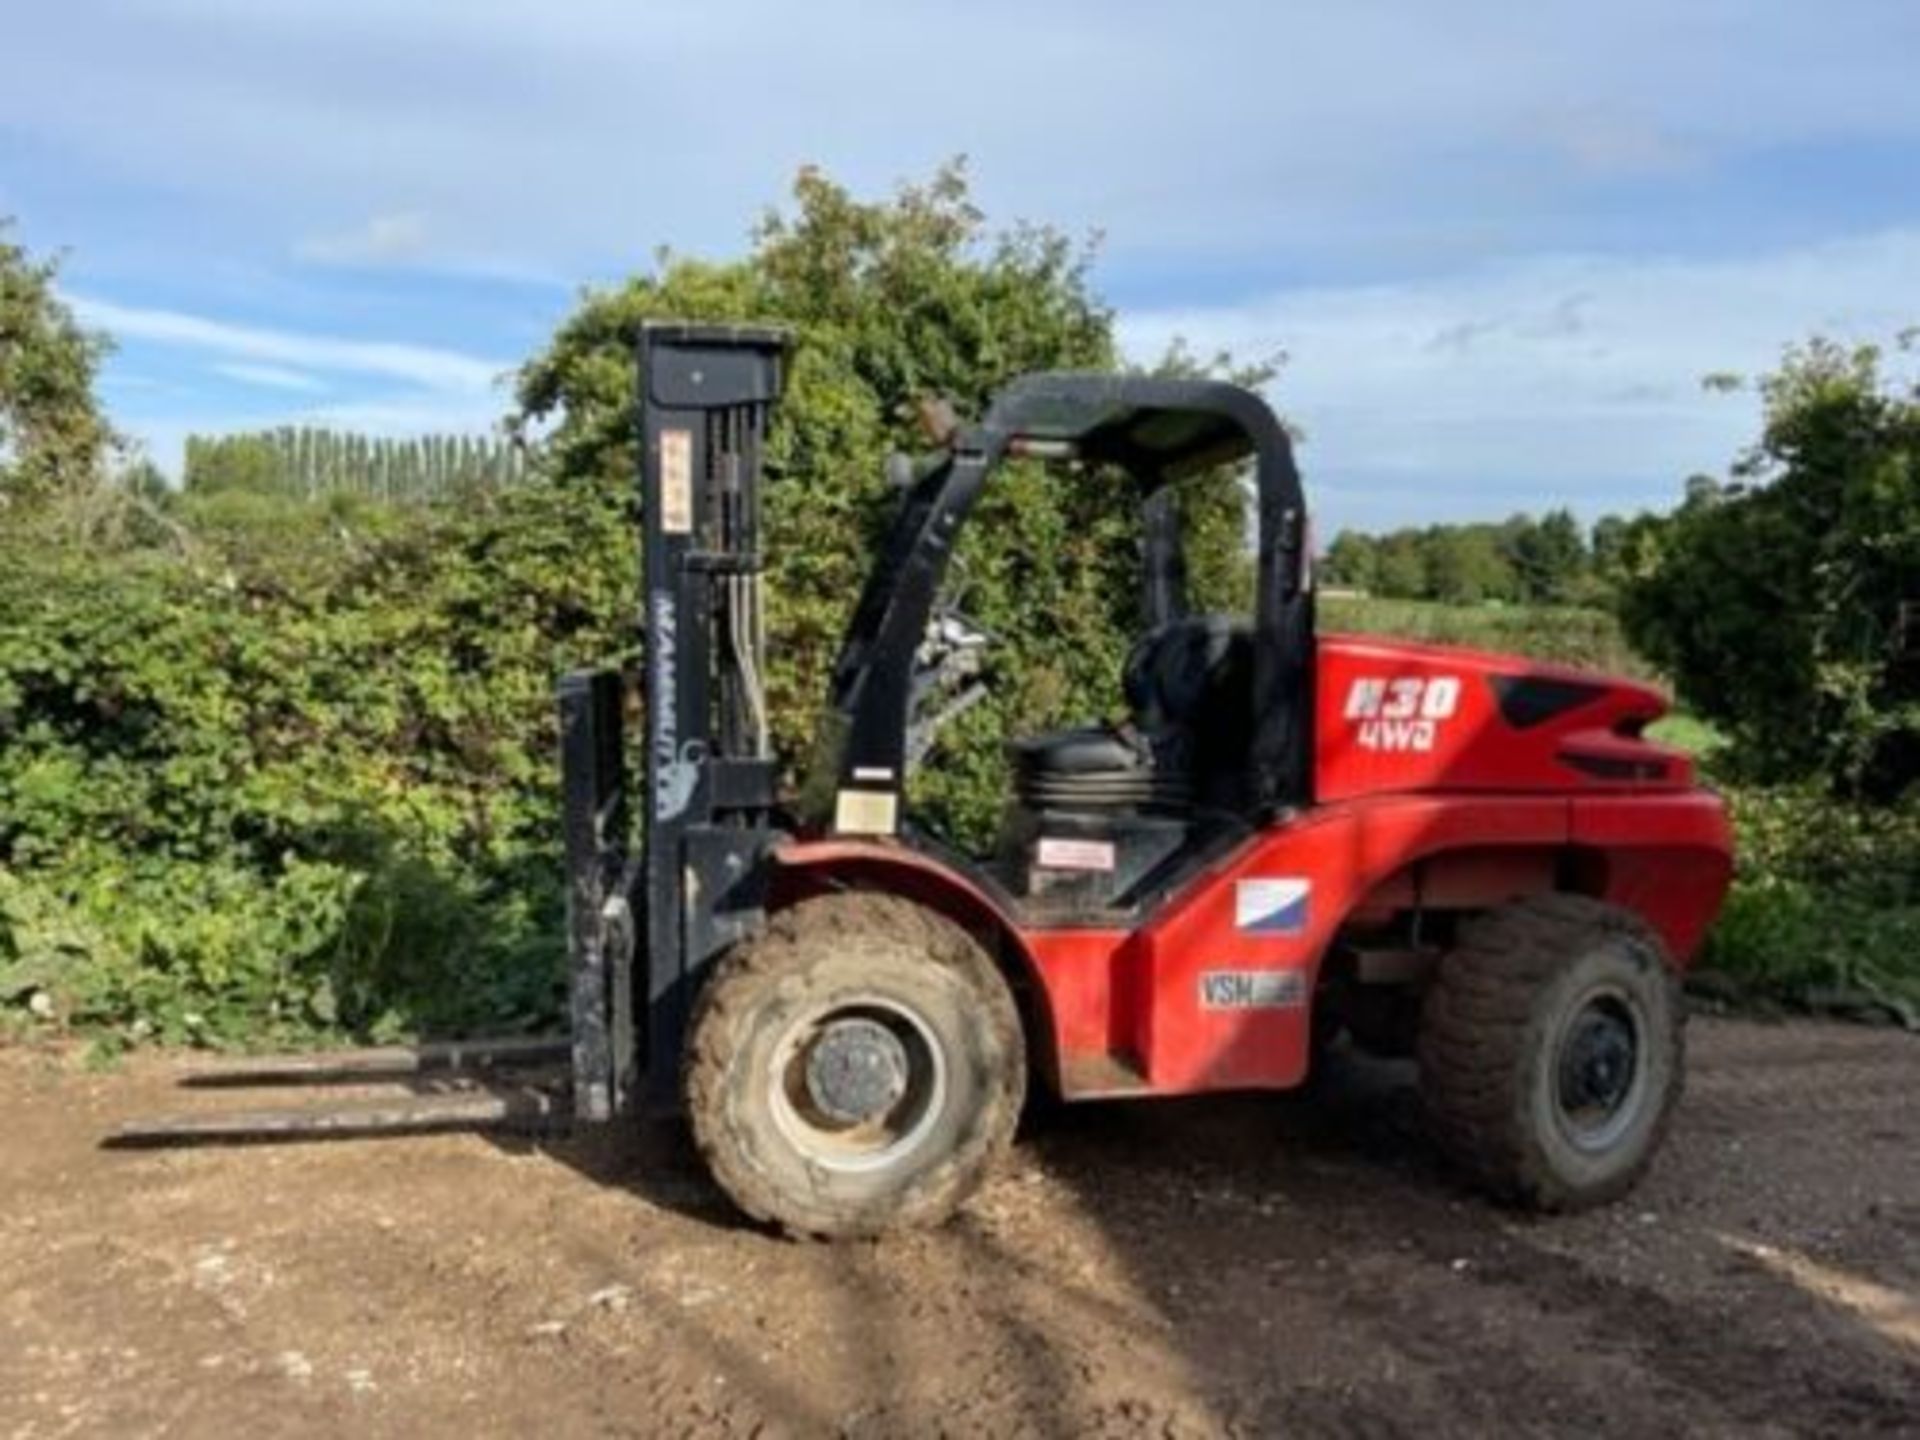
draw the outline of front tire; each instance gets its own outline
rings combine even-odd
[[[716,1181],[745,1213],[793,1233],[837,1238],[938,1223],[971,1195],[1011,1143],[1026,1083],[1023,1039],[1013,997],[986,951],[953,921],[898,897],[850,891],[809,900],[773,916],[766,931],[730,953],[703,992],[689,1037],[685,1096],[694,1138]]]
[[[1638,1183],[1662,1141],[1684,1081],[1684,1015],[1672,966],[1658,937],[1637,915],[1586,897],[1558,893],[1521,900],[1474,920],[1442,963],[1424,1003],[1417,1049],[1422,1091],[1436,1137],[1452,1159],[1500,1198],[1540,1211],[1578,1211],[1617,1199]]]

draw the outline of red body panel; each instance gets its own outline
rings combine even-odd
[[[1637,738],[1638,728],[1667,711],[1661,693],[1642,684],[1465,649],[1381,641],[1366,636],[1324,636],[1319,645],[1316,678],[1316,799],[1329,801],[1382,792],[1585,789],[1596,776],[1579,761],[1599,762],[1602,768],[1639,767],[1645,771],[1633,784],[1672,790],[1692,783],[1691,765],[1684,753]],[[1591,689],[1595,696],[1539,723],[1517,728],[1503,716],[1492,680],[1528,679]]]
[[[1732,874],[1733,837],[1723,802],[1711,791],[1693,790],[1659,798],[1657,807],[1649,811],[1647,801],[1625,796],[1577,797],[1571,801],[1571,838],[1577,852],[1595,866],[1596,882],[1590,887],[1599,897],[1643,916],[1663,937],[1670,952],[1682,963],[1690,960],[1718,913]]]
[[[1414,907],[1477,910],[1561,884],[1642,914],[1684,964],[1717,912],[1731,873],[1731,833],[1719,798],[1695,787],[1684,755],[1639,739],[1639,728],[1665,708],[1649,687],[1469,651],[1332,636],[1321,642],[1316,686],[1317,806],[1248,839],[1155,911],[1138,930],[1027,928],[986,890],[937,860],[896,842],[832,840],[783,846],[775,905],[831,884],[870,883],[909,895],[996,939],[1004,958],[1031,983],[1044,1048],[1038,1058],[1064,1096],[1293,1087],[1307,1074],[1312,1006],[1322,962],[1341,929]],[[1502,706],[1491,677],[1536,677],[1566,688],[1532,712]]]

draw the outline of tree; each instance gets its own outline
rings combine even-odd
[[[1319,573],[1324,584],[1370,592],[1378,586],[1378,542],[1372,537],[1357,531],[1343,530],[1335,538],[1321,563]]]
[[[1379,594],[1389,598],[1425,598],[1427,591],[1428,575],[1423,542],[1419,532],[1404,529],[1382,537],[1377,546],[1374,571]]]
[[[1537,523],[1521,515],[1508,523],[1507,556],[1517,579],[1521,599],[1536,604],[1568,604],[1579,598],[1588,565],[1585,534],[1570,512],[1562,508],[1544,515]]]
[[[428,503],[469,498],[484,491],[527,482],[526,448],[501,436],[429,435],[402,439],[348,435],[318,429],[283,427],[272,431],[213,436],[189,435],[186,444],[185,490],[195,494],[244,492],[311,501],[346,494],[394,503]]]
[[[552,469],[562,485],[626,505],[638,470],[631,413],[638,326],[648,318],[755,320],[789,326],[796,338],[786,399],[770,442],[766,511],[771,649],[778,661],[769,687],[776,745],[789,761],[800,759],[843,623],[864,574],[870,546],[894,499],[884,479],[886,453],[925,445],[912,416],[916,399],[945,396],[961,414],[981,414],[994,390],[1025,370],[1118,367],[1112,314],[1088,286],[1089,249],[1044,226],[990,230],[972,201],[963,169],[956,163],[882,201],[862,201],[814,169],[800,173],[788,208],[764,219],[745,259],[717,264],[663,254],[656,272],[589,295],[518,377],[519,426],[544,429]],[[1003,798],[1003,736],[1113,709],[1128,640],[1139,628],[1140,530],[1136,496],[1106,475],[1061,475],[1016,465],[997,475],[963,537],[949,583],[1000,642],[1001,683],[950,730],[941,755],[917,779],[921,807],[977,840],[992,826]],[[1218,475],[1182,506],[1207,520],[1188,561],[1196,582],[1230,584],[1244,571],[1245,495],[1232,474]]]
[[[1696,474],[1689,477],[1685,484],[1683,506],[1690,509],[1697,509],[1709,507],[1731,494],[1736,488],[1730,484],[1724,484],[1714,477],[1702,474]]]
[[[103,337],[84,330],[55,291],[57,263],[34,258],[9,238],[12,223],[0,217],[0,508],[87,487],[98,481],[115,438],[97,405],[93,389],[98,367],[109,346]]]
[[[1607,514],[1596,521],[1589,534],[1589,545],[1595,574],[1610,581],[1625,569],[1630,523],[1625,517]]]
[[[268,437],[260,435],[209,438],[190,435],[186,443],[183,488],[190,494],[221,494],[225,493],[278,494],[289,489],[280,459]]]
[[[1789,351],[1779,371],[1762,383],[1766,419],[1760,440],[1734,466],[1739,488],[1689,481],[1687,501],[1669,523],[1652,571],[1627,585],[1622,615],[1635,644],[1673,675],[1683,701],[1730,733],[1738,761],[1761,779],[1823,778],[1842,790],[1885,797],[1920,781],[1920,659],[1908,633],[1920,598],[1920,391],[1883,378],[1880,353],[1871,347],[1849,350],[1817,340]]]
[[[1630,517],[1604,516],[1593,527],[1590,544],[1592,577],[1601,599],[1614,600],[1633,582],[1651,573],[1658,565],[1663,539],[1668,523],[1667,517],[1653,514],[1641,514]]]
[[[121,492],[132,498],[150,505],[163,505],[171,498],[172,491],[162,471],[144,454],[133,456],[114,478]]]
[[[1510,598],[1513,578],[1493,528],[1479,525],[1435,526],[1425,538],[1426,579],[1425,592],[1428,598],[1451,604],[1479,604],[1489,600]]]

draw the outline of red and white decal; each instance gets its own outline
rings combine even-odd
[[[1461,679],[1455,675],[1430,676],[1364,677],[1355,680],[1349,690],[1343,714],[1356,727],[1355,742],[1361,749],[1392,752],[1432,752],[1441,726],[1457,712],[1461,695]]]
[[[1056,837],[1041,837],[1038,842],[1035,859],[1039,868],[1104,873],[1114,871],[1116,863],[1115,846],[1109,841]]]

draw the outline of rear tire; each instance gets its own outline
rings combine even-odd
[[[1637,915],[1586,897],[1556,894],[1523,899],[1473,921],[1441,965],[1423,1004],[1418,1049],[1422,1091],[1436,1138],[1451,1158],[1495,1196],[1541,1211],[1574,1211],[1609,1202],[1628,1192],[1644,1173],[1663,1139],[1684,1082],[1684,1014],[1674,973],[1659,937]]]
[[[685,1096],[694,1138],[716,1181],[745,1213],[793,1232],[836,1239],[940,1222],[971,1195],[1011,1143],[1026,1085],[1023,1036],[1013,998],[986,951],[969,933],[948,919],[896,896],[851,892],[812,899],[773,916],[766,931],[727,956],[703,993],[689,1036]]]

